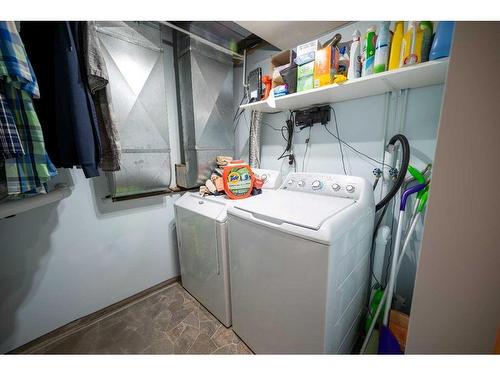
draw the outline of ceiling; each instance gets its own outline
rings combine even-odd
[[[236,23],[249,31],[282,50],[293,48],[300,44],[304,43],[349,23],[351,21],[236,21]]]

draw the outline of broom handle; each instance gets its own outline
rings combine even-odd
[[[379,316],[386,300],[388,294],[386,289],[383,294],[373,318],[362,346],[360,352],[362,354],[365,352],[370,338]],[[404,242],[403,248],[397,264],[396,271],[396,276],[398,275],[402,262],[402,260],[405,254],[409,244],[409,239],[412,235],[416,227],[416,224],[420,215],[420,212],[416,212],[418,213],[413,217],[411,225],[406,238]]]
[[[388,296],[386,300],[386,304],[384,312],[383,320],[383,324],[387,326],[389,318],[389,314],[391,306],[394,289],[396,274],[397,263],[399,259],[399,251],[401,244],[401,240],[404,223],[404,210],[400,210],[398,222],[398,226],[396,236],[395,244],[392,257],[389,281],[387,288]]]

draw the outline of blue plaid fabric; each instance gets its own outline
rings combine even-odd
[[[26,53],[24,45],[13,21],[0,21],[0,77],[3,81],[12,85],[29,93],[33,98],[39,98],[39,90],[35,75]]]
[[[14,158],[5,160],[5,172],[7,183],[8,194],[11,195],[29,193],[43,191],[45,182],[46,183],[57,174],[56,169],[50,160],[46,152],[42,130],[36,114],[31,96],[25,91],[6,85],[5,90],[5,96],[14,118],[25,153],[24,155]]]
[[[24,152],[15,123],[14,118],[11,111],[5,96],[2,83],[0,81],[0,159],[8,159],[23,155]]]
[[[40,192],[44,190],[46,182],[51,178],[56,175],[57,171],[47,155],[42,130],[33,103],[33,97],[39,97],[38,85],[25,50],[14,23],[10,21],[0,21],[0,84],[4,103],[10,111],[10,118],[14,121],[24,153],[13,158],[5,159],[3,167],[4,173],[4,182],[6,179],[7,193],[11,195]]]

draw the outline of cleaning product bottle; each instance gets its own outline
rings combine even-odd
[[[438,24],[435,36],[432,45],[430,53],[430,60],[435,60],[441,58],[448,57],[450,52],[451,43],[454,29],[455,23],[454,21],[442,21],[438,23]]]
[[[415,64],[421,62],[421,55],[422,47],[423,33],[418,26],[418,21],[411,21],[408,29],[404,36],[402,44],[402,57],[401,61],[400,66],[407,66]]]
[[[363,71],[363,75],[365,76],[373,74],[374,70],[375,51],[376,41],[376,26],[370,26],[367,30],[365,41],[364,40],[365,46],[365,51]]]
[[[376,41],[375,55],[374,64],[374,73],[379,73],[387,70],[388,66],[389,55],[391,40],[391,34],[389,29],[390,23],[389,21],[384,21],[383,23]]]
[[[360,37],[361,35],[359,30],[354,30],[352,37],[352,41],[350,49],[349,57],[348,80],[361,77],[362,69],[360,45]]]
[[[346,48],[347,47],[343,46],[339,48],[339,54],[337,74],[340,75],[344,75],[347,79],[347,74],[349,67],[349,57],[347,53],[346,52]]]
[[[433,27],[432,22],[428,21],[421,21],[419,27],[423,34],[422,48],[421,53],[421,62],[429,61],[428,60],[432,42],[433,32]]]
[[[392,39],[390,52],[389,63],[389,70],[399,69],[400,65],[401,53],[401,49],[404,32],[404,21],[396,21],[395,26],[394,33]]]

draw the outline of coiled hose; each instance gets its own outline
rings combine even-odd
[[[410,159],[410,148],[408,140],[404,135],[400,134],[396,134],[389,140],[388,146],[394,146],[396,142],[400,143],[402,147],[402,158],[401,167],[395,182],[390,191],[386,195],[380,202],[376,204],[376,211],[378,211],[388,204],[396,194],[399,190],[404,182],[408,167]]]

